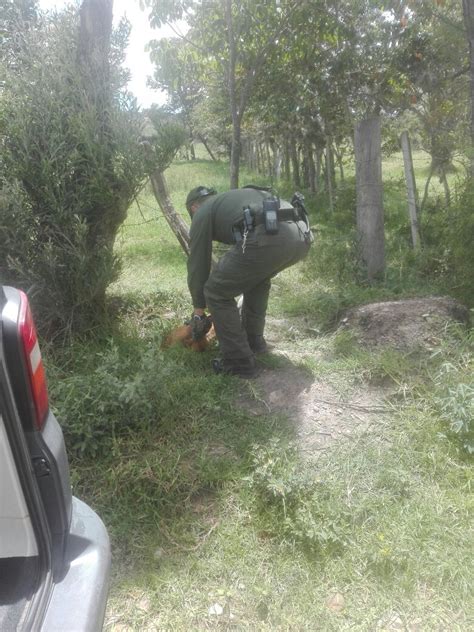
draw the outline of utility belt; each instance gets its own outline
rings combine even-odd
[[[291,209],[278,209],[276,212],[276,218],[278,222],[285,221],[299,221],[303,219],[297,209],[293,208]],[[262,224],[266,224],[265,216],[263,211],[256,211],[254,217],[254,223],[255,227]]]
[[[278,234],[279,230],[279,222],[284,221],[305,221],[309,233],[309,223],[307,211],[303,204],[304,199],[301,194],[295,193],[291,201],[292,208],[279,208],[280,204],[279,198],[275,196],[264,198],[262,208],[257,210],[247,207],[243,209],[243,217],[233,225],[232,230],[235,242],[238,243],[245,239],[249,232],[253,231],[258,225],[264,225],[266,233],[272,235]]]

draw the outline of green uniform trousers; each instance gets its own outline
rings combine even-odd
[[[253,355],[248,343],[247,334],[262,335],[264,330],[266,313],[271,282],[271,278],[284,269],[298,262],[307,255],[310,245],[309,236],[305,237],[306,225],[301,222],[284,222],[279,223],[279,233],[275,235],[266,235],[264,226],[260,225],[248,234],[244,250],[241,242],[232,247],[219,261],[211,273],[204,287],[204,293],[208,309],[212,315],[222,357],[226,359],[243,359]],[[242,316],[239,312],[235,299],[238,295],[243,295]]]

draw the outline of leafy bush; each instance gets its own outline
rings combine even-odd
[[[474,183],[469,180],[464,189],[458,197],[455,205],[450,211],[446,229],[447,242],[446,246],[449,250],[454,274],[451,280],[456,287],[456,293],[471,305],[474,305],[474,216],[472,210],[474,206]]]
[[[472,211],[474,204],[474,184],[468,180],[460,188],[453,203],[449,207],[437,201],[431,201],[424,211],[422,218],[422,236],[424,248],[417,258],[416,266],[423,276],[441,279],[449,289],[449,293],[457,297],[462,301],[470,306],[474,305],[474,250],[472,246],[474,242],[474,217]]]
[[[449,434],[457,438],[465,451],[469,454],[474,454],[474,383],[472,360],[456,365],[450,362],[444,362],[435,377],[435,384],[437,388],[437,395],[435,399],[435,406],[440,416],[447,426]]]
[[[113,247],[117,230],[125,218],[127,209],[144,176],[143,150],[139,145],[141,122],[136,106],[123,92],[124,77],[120,67],[128,32],[125,24],[112,36],[109,68],[110,78],[92,77],[79,61],[79,23],[77,10],[70,9],[51,18],[39,19],[33,28],[23,32],[18,24],[17,43],[4,73],[0,111],[0,207],[2,218],[0,233],[2,248],[0,271],[2,278],[23,288],[30,294],[41,328],[50,331],[89,328],[102,312],[107,285],[115,279],[118,269]]]
[[[346,508],[340,503],[337,490],[315,479],[298,461],[297,449],[294,444],[285,445],[278,439],[273,439],[265,446],[256,446],[253,451],[253,471],[247,479],[251,489],[257,494],[259,512],[266,518],[268,529],[278,536],[298,542],[312,552],[324,549],[329,552],[338,550],[347,544],[350,515]]]
[[[181,296],[158,292],[152,296],[127,295],[113,300],[114,312],[107,326],[102,328],[102,336],[75,337],[72,345],[43,345],[50,393],[50,402],[64,430],[68,451],[72,455],[81,457],[107,453],[120,444],[132,443],[145,433],[168,434],[184,425],[192,425],[203,418],[207,419],[206,428],[210,426],[209,415],[224,407],[226,392],[232,387],[203,369],[209,362],[208,354],[195,354],[179,345],[162,352],[161,343],[173,323],[160,317],[166,304],[168,309],[179,310],[183,305]]]
[[[89,350],[76,347],[77,355],[75,361],[80,365],[71,373],[65,372],[51,364],[47,366],[50,379],[51,400],[61,421],[69,451],[77,455],[92,455],[110,449],[114,438],[125,433],[147,427],[159,417],[159,412],[165,398],[166,374],[168,370],[159,351],[159,340],[145,349],[140,347],[133,351],[126,347],[120,347],[111,340],[105,349],[94,354]]]

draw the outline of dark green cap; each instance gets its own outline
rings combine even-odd
[[[190,208],[193,202],[197,201],[201,198],[214,195],[218,192],[215,189],[204,186],[201,185],[191,190],[188,194],[186,201],[186,207],[189,213],[190,212]]]

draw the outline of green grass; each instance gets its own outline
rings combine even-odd
[[[241,397],[258,400],[260,395],[254,383],[212,375],[209,364],[216,350],[196,355],[180,348],[160,350],[162,337],[189,314],[184,255],[160,214],[150,192],[145,190],[132,208],[116,245],[123,262],[123,275],[110,290],[112,317],[99,336],[47,355],[53,401],[63,422],[71,455],[74,492],[97,509],[110,531],[113,549],[113,575],[105,630],[396,630],[468,630],[474,626],[473,522],[472,465],[444,421],[436,399],[446,398],[438,377],[444,362],[452,363],[450,383],[467,382],[472,374],[472,341],[458,334],[448,338],[432,357],[401,353],[391,349],[374,354],[360,348],[350,336],[332,332],[334,320],[346,306],[382,299],[427,294],[440,288],[439,282],[418,276],[416,269],[402,269],[395,244],[391,250],[386,281],[371,287],[355,282],[352,269],[339,259],[349,246],[323,216],[312,217],[321,232],[308,260],[275,279],[268,313],[281,321],[281,345],[298,353],[308,381],[325,380],[341,393],[377,385],[391,388],[388,410],[375,416],[366,434],[342,438],[308,461],[298,448],[294,419],[267,413],[255,415],[238,405]],[[187,192],[196,182],[226,189],[227,165],[201,161],[174,164],[166,174],[174,203],[181,209]],[[403,242],[392,235],[402,223],[395,187],[390,188],[390,239],[399,246]],[[264,363],[276,372],[296,361],[274,353]],[[387,168],[394,174],[398,168],[393,160]]]

